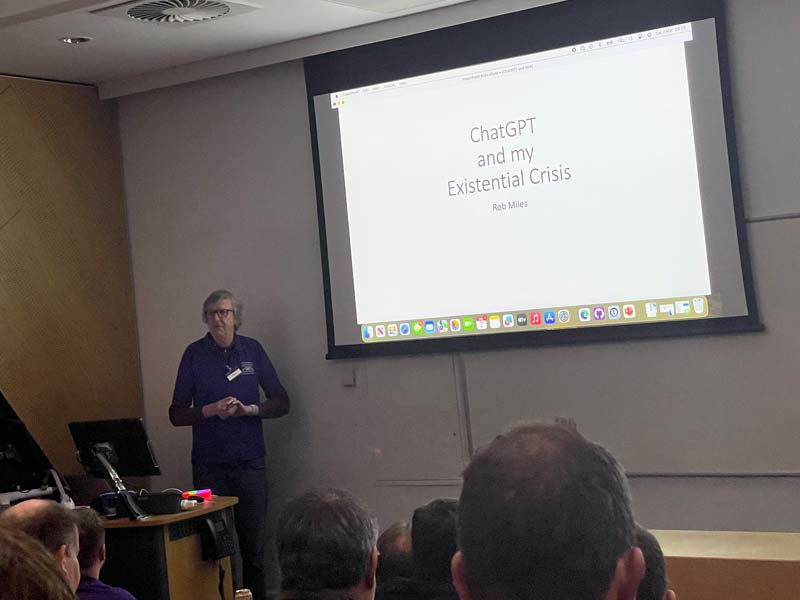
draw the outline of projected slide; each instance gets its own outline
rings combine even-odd
[[[552,67],[535,64],[529,69],[494,70],[351,96],[339,111],[357,317],[360,323],[589,303],[708,294],[710,289],[683,40],[678,36],[672,42],[595,58],[575,57]]]
[[[736,221],[714,19],[705,19],[494,61],[353,88],[335,87],[312,96],[321,206],[324,210],[326,289],[331,339],[344,346],[552,330],[574,330],[657,323],[747,317],[748,311]]]

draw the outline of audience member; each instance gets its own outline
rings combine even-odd
[[[376,544],[378,534],[377,521],[362,503],[345,491],[334,489],[324,489],[309,492],[291,501],[282,511],[277,524],[276,544],[281,576],[281,598],[285,600],[345,600],[373,600],[376,586],[375,576],[378,559]]]
[[[456,528],[458,501],[454,499],[436,499],[415,510],[412,519],[411,537],[413,551],[414,577],[395,577],[379,583],[375,600],[459,600],[452,585],[450,571],[451,560],[456,550]]]
[[[77,591],[78,600],[135,600],[132,594],[121,588],[109,586],[99,580],[99,574],[106,560],[105,531],[100,517],[93,509],[86,507],[81,507],[74,510],[74,515],[79,530],[80,548],[78,556],[81,576]]]
[[[407,522],[403,521],[392,524],[378,537],[377,548],[379,553],[378,566],[376,575],[378,583],[397,577],[412,577],[414,568],[411,541],[411,533]]]
[[[0,526],[22,531],[41,543],[53,556],[72,592],[76,590],[80,577],[80,569],[78,561],[79,543],[78,529],[71,511],[54,501],[37,499],[32,499],[17,504],[0,513]]]
[[[436,499],[415,510],[412,519],[412,543],[415,580],[437,584],[451,584],[450,564],[457,549],[456,536],[458,505],[457,499]]]
[[[23,599],[40,600],[74,600],[74,596],[58,568],[42,544],[23,532],[0,526],[0,590],[0,600],[19,600]]]
[[[465,471],[459,506],[458,529],[459,550],[454,557],[452,567],[453,582],[461,600],[634,600],[645,569],[641,551],[634,546],[634,525],[626,479],[618,463],[605,449],[588,441],[573,429],[559,425],[526,425],[500,436],[474,457]]]
[[[637,524],[635,534],[636,544],[642,551],[645,562],[645,574],[639,586],[636,600],[676,600],[675,592],[667,588],[665,561],[661,548],[654,535]]]

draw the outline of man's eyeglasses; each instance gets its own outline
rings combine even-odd
[[[224,319],[233,314],[235,310],[229,309],[218,309],[214,310],[210,310],[206,312],[207,317],[211,318],[218,317]]]

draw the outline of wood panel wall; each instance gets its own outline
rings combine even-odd
[[[800,595],[800,533],[653,530],[665,557],[669,587],[675,590],[678,600],[796,600]]]
[[[115,104],[99,101],[95,88],[0,77],[0,388],[54,465],[65,475],[81,472],[67,425],[70,421],[143,415],[140,368],[119,140]]]

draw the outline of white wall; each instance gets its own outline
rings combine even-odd
[[[189,429],[172,429],[166,417],[177,365],[185,345],[205,333],[200,318],[200,303],[211,288],[230,287],[246,301],[244,333],[263,341],[294,401],[291,415],[266,426],[274,511],[286,498],[310,486],[335,485],[349,488],[375,506],[383,524],[409,516],[412,509],[433,496],[456,495],[470,433],[460,407],[465,393],[481,438],[494,428],[492,405],[534,390],[544,400],[530,403],[530,416],[551,416],[559,393],[576,414],[592,415],[591,398],[568,396],[559,380],[542,377],[547,364],[570,365],[570,394],[595,392],[601,356],[613,362],[646,350],[674,368],[663,380],[648,378],[649,386],[605,380],[603,413],[619,415],[611,423],[621,431],[639,430],[630,447],[614,449],[635,456],[677,451],[669,428],[696,427],[698,437],[720,426],[725,432],[746,431],[745,436],[720,437],[717,452],[743,453],[742,441],[769,444],[774,433],[794,447],[782,446],[781,460],[758,466],[768,471],[800,463],[800,441],[793,442],[800,415],[796,400],[800,329],[795,308],[800,302],[800,219],[785,215],[800,214],[799,124],[793,104],[800,91],[800,35],[795,35],[800,6],[791,1],[730,0],[730,45],[743,187],[748,216],[757,220],[749,226],[758,296],[768,332],[759,335],[706,338],[689,343],[697,351],[691,363],[674,357],[675,340],[471,354],[337,362],[325,362],[325,327],[312,163],[302,65],[292,62],[123,98],[119,105],[147,424],[164,472],[163,485],[190,485]],[[800,530],[800,519],[793,510],[800,490],[800,478],[660,478],[635,478],[632,483],[639,518],[648,527],[661,528]],[[666,377],[683,381],[682,390],[700,390],[694,412],[709,419],[705,429],[677,418],[668,423],[650,422],[647,411],[626,411],[651,390],[655,398],[671,389]],[[728,377],[755,378],[732,402],[718,383]],[[760,406],[757,428],[749,421],[755,413],[741,407],[741,402]],[[579,427],[592,434],[592,424],[579,418]],[[356,387],[344,386],[355,374]]]
[[[147,424],[163,469],[165,485],[190,485],[190,429],[173,429],[166,418],[178,362],[186,345],[206,332],[200,318],[202,300],[212,288],[229,287],[245,301],[243,333],[262,340],[294,402],[290,416],[266,425],[275,499],[313,485],[335,485],[354,489],[377,505],[396,503],[397,488],[376,486],[378,479],[454,481],[463,461],[452,357],[444,356],[336,363],[326,361],[324,311],[315,199],[302,64],[295,62],[124,99],[120,107],[126,186],[141,349]],[[411,491],[414,502],[428,492]],[[356,387],[342,385],[355,376]]]

